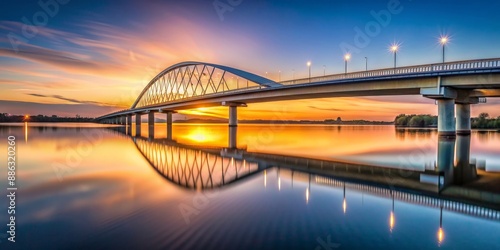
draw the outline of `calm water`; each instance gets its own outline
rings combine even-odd
[[[500,218],[493,205],[452,199],[442,199],[437,195],[422,195],[418,192],[333,177],[308,170],[310,166],[302,160],[308,158],[385,168],[397,168],[415,171],[435,171],[441,163],[438,154],[470,144],[470,155],[467,160],[476,167],[477,176],[488,176],[488,184],[466,183],[460,187],[473,189],[488,186],[487,191],[497,195],[500,166],[500,132],[474,132],[468,140],[442,142],[433,130],[397,130],[391,126],[337,126],[239,125],[238,130],[238,151],[223,151],[228,143],[227,125],[174,125],[173,142],[162,139],[166,137],[165,125],[157,125],[153,139],[143,126],[142,137],[129,137],[126,133],[136,134],[132,131],[106,128],[100,125],[78,124],[2,124],[0,128],[0,152],[7,152],[7,136],[16,135],[18,165],[17,176],[18,186],[16,210],[16,244],[6,241],[6,226],[0,232],[0,249],[321,249],[500,249]],[[7,181],[6,167],[2,167],[0,184],[6,194]],[[284,154],[289,162],[284,164],[269,158]],[[7,225],[7,211],[1,209],[0,224]],[[444,155],[456,165],[461,157]],[[0,200],[0,207],[9,207],[4,194]],[[2,165],[7,161],[2,153]]]

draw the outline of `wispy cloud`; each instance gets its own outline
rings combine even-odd
[[[45,95],[32,93],[27,95],[38,97],[47,98],[53,98],[66,101],[73,103],[82,104],[91,104],[95,105],[104,106],[116,107],[117,106],[108,103],[104,103],[100,102],[83,100],[79,100],[71,98],[67,98],[59,95]]]
[[[77,114],[86,117],[94,117],[115,111],[118,109],[112,107],[89,104],[47,104],[30,102],[14,101],[8,101],[0,100],[0,105],[1,109],[0,112],[6,112],[12,114],[29,114],[33,115],[42,114],[49,115],[56,114],[56,115],[73,117]]]
[[[344,109],[330,108],[324,108],[313,106],[307,106],[310,108],[319,110],[328,111],[344,111]]]

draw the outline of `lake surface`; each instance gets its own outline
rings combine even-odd
[[[7,136],[16,136],[17,165],[16,243],[7,242],[6,225],[0,232],[0,249],[309,249],[500,249],[500,216],[497,203],[500,175],[500,133],[474,131],[470,137],[453,140],[440,140],[435,130],[396,129],[392,126],[265,125],[239,125],[237,133],[238,150],[227,150],[229,136],[227,124],[173,124],[173,141],[167,140],[165,124],[156,124],[154,136],[148,133],[147,124],[143,125],[141,136],[135,136],[135,129],[94,124],[31,124],[0,124],[0,152],[7,152]],[[427,173],[448,172],[442,169],[443,162],[450,162],[454,175],[449,188],[441,194],[375,181],[377,169],[399,170]],[[461,159],[467,159],[467,167],[473,166],[474,178],[456,178]],[[356,179],[351,169],[373,171],[375,178],[365,181]],[[4,194],[0,200],[2,211],[0,224],[7,224],[8,199]],[[458,192],[479,193],[478,197],[467,198],[447,197]],[[2,167],[0,183],[6,194],[7,180],[6,167]],[[465,158],[461,154],[464,144],[471,152]],[[427,187],[418,178],[407,181]],[[6,165],[6,153],[2,153],[2,166]],[[404,178],[405,172],[398,172],[398,178]]]

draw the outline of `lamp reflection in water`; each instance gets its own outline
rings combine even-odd
[[[281,181],[280,174],[280,170],[279,167],[277,172],[278,178],[278,189],[280,192],[281,188]]]
[[[345,189],[346,191],[345,187],[345,183],[344,181],[343,194],[343,205],[342,203],[343,211],[344,215],[346,212],[347,205],[346,204]]]
[[[306,190],[306,204],[308,203],[310,195],[311,179],[311,174],[309,174],[309,179],[308,186]]]
[[[27,143],[28,139],[28,122],[25,122],[24,125],[24,133],[25,131],[24,136],[25,134],[24,138],[25,136],[25,143]]]
[[[394,207],[394,195],[391,189],[392,203],[392,209],[390,215],[389,226],[390,224],[390,232],[392,232],[395,224]]]
[[[439,245],[443,242],[444,238],[444,232],[442,226],[442,220],[443,208],[443,204],[441,199],[440,204],[440,223],[438,233],[437,235],[438,239],[438,243]]]
[[[27,143],[28,137],[28,122],[30,118],[30,117],[27,113],[24,117],[24,130],[25,134],[24,135],[25,139],[25,143]]]

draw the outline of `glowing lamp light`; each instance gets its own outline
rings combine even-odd
[[[399,48],[399,46],[395,44],[393,45],[391,45],[390,50],[393,52],[397,52]]]
[[[444,45],[445,44],[449,41],[449,38],[446,36],[442,36],[440,39],[440,43]]]
[[[311,66],[311,61],[308,61],[307,64],[308,67]]]
[[[349,61],[351,59],[351,55],[350,54],[346,54],[344,57],[345,61]]]

